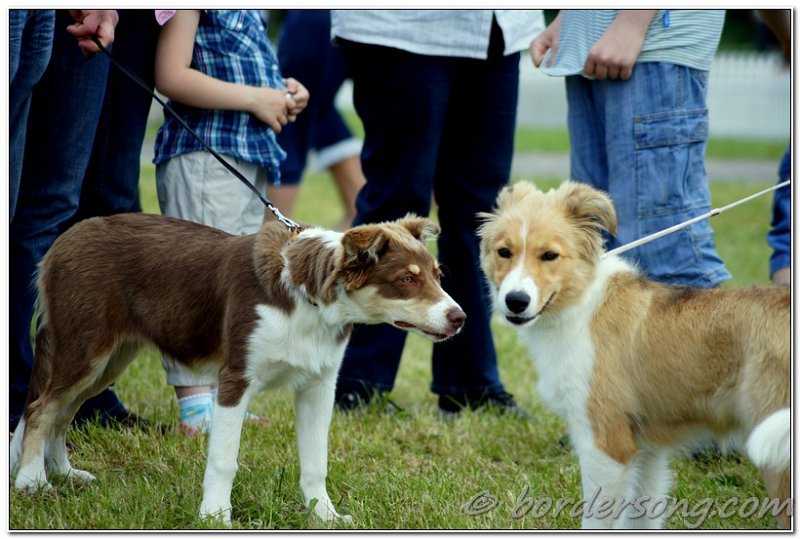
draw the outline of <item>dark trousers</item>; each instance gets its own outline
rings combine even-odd
[[[12,431],[23,411],[34,358],[30,332],[36,294],[34,283],[37,265],[58,236],[76,219],[85,177],[103,178],[102,182],[91,182],[99,189],[90,205],[98,215],[137,208],[139,194],[130,192],[137,184],[142,139],[136,145],[130,135],[143,136],[150,99],[138,86],[132,89],[137,93],[128,100],[115,97],[104,107],[111,66],[105,54],[83,57],[74,37],[64,29],[74,21],[65,10],[57,10],[51,59],[44,74],[33,90],[29,115],[17,208],[10,225],[9,318],[10,423]],[[127,412],[114,392],[108,389],[84,403],[77,416],[80,420],[99,414],[101,418],[118,416]],[[145,55],[144,35],[127,30],[131,16],[122,11],[116,31],[114,47]],[[119,197],[110,185],[115,182],[131,183]],[[101,130],[97,127],[104,118],[117,118],[116,125]],[[117,178],[101,172],[112,167],[124,167]],[[141,10],[142,14],[153,18],[152,10]],[[149,62],[152,70],[153,55],[150,51]],[[136,121],[125,119],[144,115]],[[96,132],[99,144],[95,147]]]
[[[307,157],[310,150],[322,150],[350,138],[352,134],[335,106],[335,96],[347,77],[346,65],[340,49],[330,43],[331,10],[298,9],[287,10],[278,45],[278,56],[281,72],[286,77],[292,77],[304,84],[312,96],[307,107],[295,122],[287,124],[277,137],[278,143],[288,156],[281,166],[281,184],[298,184],[306,167]]]
[[[433,347],[433,393],[473,398],[502,391],[490,326],[491,306],[479,265],[479,245],[476,233],[478,212],[491,211],[498,191],[507,183],[510,174],[518,93],[519,54],[504,56],[494,53],[486,60],[418,55],[387,47],[340,42],[354,83],[354,105],[366,129],[361,161],[367,182],[358,197],[356,225],[399,218],[410,212],[425,216],[431,211],[432,193],[436,200],[442,233],[438,241],[438,255],[444,271],[443,286],[468,315],[465,330],[453,339]],[[407,333],[386,325],[357,327],[349,344],[339,378],[338,390],[392,390]]]

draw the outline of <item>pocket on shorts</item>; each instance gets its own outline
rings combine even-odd
[[[708,190],[704,162],[704,149],[708,134],[708,109],[696,109],[653,113],[634,117],[635,163],[637,182],[637,211],[640,218],[664,216],[701,207],[708,203]]]
[[[654,113],[634,117],[637,214],[640,224],[640,234],[646,235],[662,230],[708,210],[711,204],[704,162],[705,143],[708,136],[708,109],[695,109]],[[688,280],[687,273],[692,266],[699,266],[701,258],[700,249],[710,239],[705,237],[707,225],[696,225],[646,245],[639,249],[641,262],[651,275],[662,280],[681,282]]]

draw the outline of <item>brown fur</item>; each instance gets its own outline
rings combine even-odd
[[[290,279],[294,286],[303,285],[310,301],[328,303],[334,301],[336,281],[341,280],[351,289],[358,289],[373,279],[374,264],[387,242],[403,242],[419,255],[387,267],[405,267],[412,262],[429,266],[428,276],[437,271],[434,260],[421,243],[411,246],[409,237],[421,238],[438,230],[429,220],[410,216],[398,222],[354,228],[344,235],[345,252],[341,261],[314,237],[292,241],[292,232],[273,219],[252,236],[235,236],[198,224],[162,216],[131,214],[85,220],[60,237],[42,262],[38,281],[43,318],[37,339],[37,360],[30,386],[26,411],[27,429],[42,400],[59,400],[59,394],[82,392],[88,397],[106,387],[127,366],[140,342],[151,342],[172,358],[190,365],[199,362],[219,363],[219,401],[227,407],[237,403],[247,385],[243,378],[247,340],[255,325],[254,305],[267,304],[291,314],[296,302],[280,278],[284,267],[281,249],[292,262]],[[106,373],[94,381],[87,378],[92,371]],[[341,338],[348,338],[351,327],[343,324]],[[380,282],[380,288],[388,293],[390,287]]]

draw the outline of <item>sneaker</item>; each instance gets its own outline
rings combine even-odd
[[[359,391],[352,390],[348,391],[336,392],[335,403],[336,408],[344,412],[348,412],[360,409],[366,407],[372,399],[364,393]]]
[[[440,395],[439,400],[439,416],[444,419],[452,418],[457,416],[466,408],[470,409],[476,412],[492,412],[501,415],[506,415],[520,419],[527,420],[531,418],[530,414],[521,408],[515,401],[512,395],[506,392],[495,393],[476,400],[468,400],[460,401],[455,397],[448,395]]]

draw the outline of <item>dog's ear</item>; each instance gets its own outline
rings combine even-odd
[[[569,181],[565,181],[558,190],[563,192],[567,213],[580,224],[596,229],[602,229],[614,235],[617,231],[617,222],[615,210],[612,202],[607,194],[584,183]]]
[[[427,218],[419,217],[413,214],[407,214],[404,218],[398,221],[398,224],[407,229],[415,239],[425,242],[438,236],[441,230],[439,226]]]
[[[348,229],[342,239],[343,252],[342,269],[345,285],[348,290],[361,287],[366,279],[368,269],[377,263],[387,245],[388,239],[383,228],[376,225],[364,225]]]

